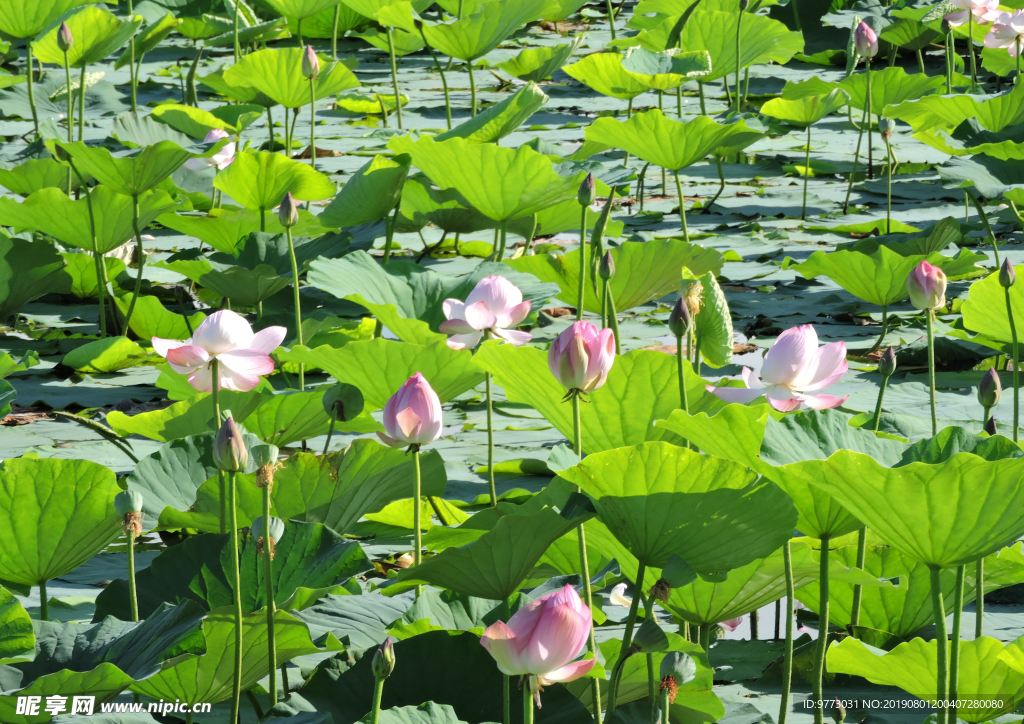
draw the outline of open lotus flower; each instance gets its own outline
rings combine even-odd
[[[208,167],[215,167],[219,170],[223,170],[235,160],[236,150],[236,144],[232,142],[227,144],[211,157],[207,158],[192,158],[186,161],[184,165],[191,170],[202,170]],[[223,129],[211,129],[204,139],[203,143],[212,143],[230,136]]]
[[[576,321],[562,332],[550,346],[548,354],[549,368],[557,380],[570,391],[575,390],[586,393],[593,391],[603,385],[614,362],[615,354],[615,342],[613,332],[607,328],[598,330],[596,326],[586,321]]]
[[[582,601],[572,586],[566,585],[531,602],[515,613],[506,624],[499,620],[486,629],[480,641],[495,660],[500,671],[508,676],[523,675],[536,676],[542,685],[558,682],[569,682],[586,675],[597,662],[593,659],[575,660],[585,649],[592,622],[592,612]]]
[[[274,362],[268,355],[282,343],[287,331],[285,327],[277,326],[269,327],[254,334],[250,325],[243,317],[230,310],[220,310],[207,317],[195,331],[192,337],[183,341],[152,338],[151,342],[156,353],[166,358],[172,369],[180,374],[189,374],[188,381],[196,390],[208,392],[213,390],[212,360],[218,360],[218,389],[248,392],[258,385],[261,377],[274,371]]]
[[[995,20],[990,31],[984,39],[984,46],[991,48],[1006,48],[1011,58],[1017,57],[1019,50],[1024,44],[1024,10],[1016,10],[1012,14],[1004,12]]]
[[[803,325],[784,331],[764,357],[760,380],[755,376],[750,368],[743,368],[742,378],[747,388],[707,387],[708,391],[727,402],[748,403],[763,395],[775,409],[784,412],[795,410],[804,405],[813,409],[828,409],[842,404],[848,397],[839,398],[825,394],[806,394],[826,388],[837,381],[848,371],[845,342],[834,342],[819,347],[816,333],[813,325]]]
[[[389,399],[384,408],[383,423],[386,433],[377,433],[383,442],[392,447],[427,444],[439,438],[442,428],[442,410],[439,398],[422,374],[417,372]]]
[[[999,9],[999,0],[951,0],[951,5],[962,9],[958,12],[950,13],[944,16],[949,25],[955,27],[968,24],[969,16],[973,16],[973,22],[979,24],[986,24],[997,20],[1002,13]]]
[[[523,300],[521,291],[505,277],[492,275],[480,280],[464,302],[453,298],[447,299],[442,303],[447,320],[440,325],[440,332],[453,335],[448,340],[448,346],[457,350],[474,348],[480,341],[486,331],[518,346],[530,340],[531,334],[513,329],[527,317],[531,309],[531,303]]]

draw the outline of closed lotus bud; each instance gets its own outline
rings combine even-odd
[[[894,346],[889,346],[879,359],[878,370],[881,375],[886,378],[892,375],[896,371],[897,365],[896,352]]]
[[[695,679],[697,672],[696,664],[690,656],[682,652],[676,651],[669,651],[662,660],[659,674],[661,682],[661,691],[669,691],[669,703],[674,703],[677,689]]]
[[[872,58],[878,53],[878,41],[877,36],[871,27],[862,21],[858,25],[854,33],[854,46],[858,55],[865,58]]]
[[[668,650],[670,643],[667,635],[655,621],[651,619],[645,619],[635,635],[633,640],[632,645],[637,651],[646,654],[663,652]]]
[[[607,281],[614,277],[616,271],[614,259],[609,251],[605,253],[600,262],[598,272],[601,279]]]
[[[308,79],[317,79],[320,69],[319,60],[314,50],[310,45],[306,45],[302,60],[302,72],[304,77]]]
[[[389,635],[381,645],[375,651],[371,664],[372,673],[376,679],[383,679],[389,677],[392,673],[396,664],[393,642]]]
[[[688,307],[685,302],[685,298],[681,297],[673,308],[670,314],[668,324],[670,331],[678,338],[685,336],[688,332],[691,326],[692,320]]]
[[[1005,288],[1010,288],[1016,283],[1016,274],[1014,268],[1010,262],[1009,258],[1005,258],[1000,268],[999,275],[999,281],[1001,286]]]
[[[262,557],[269,537],[269,543],[270,559],[273,560],[275,551],[275,544],[283,537],[285,529],[284,521],[279,518],[272,516],[270,517],[269,532],[265,530],[263,517],[259,516],[253,520],[251,528],[251,533],[257,544],[257,555]]]
[[[115,496],[114,502],[116,514],[122,519],[122,528],[125,535],[132,535],[138,538],[142,533],[142,520],[143,498],[139,492],[132,490],[125,490]]]
[[[891,119],[883,117],[879,121],[879,129],[882,135],[883,139],[887,140],[891,137],[895,127],[895,122]]]
[[[65,53],[74,45],[74,39],[72,33],[66,22],[62,22],[56,37],[57,45],[60,50]]]
[[[748,9],[749,5],[749,0],[740,0],[739,7],[741,11],[745,11]]]
[[[996,423],[994,417],[989,417],[984,426],[984,431],[991,436],[997,435],[997,430]]]
[[[1000,402],[1002,391],[1001,382],[997,372],[994,368],[990,368],[983,376],[979,385],[977,394],[978,400],[982,407],[987,409],[995,406]]]
[[[281,225],[287,228],[291,228],[297,224],[299,220],[298,211],[298,207],[289,191],[286,194],[279,207],[279,221]]]
[[[224,472],[241,472],[247,467],[249,455],[242,433],[230,415],[229,415],[218,431],[214,445],[213,456],[218,469]]]
[[[907,285],[911,303],[920,310],[936,310],[945,306],[946,301],[944,296],[947,284],[947,278],[940,268],[930,264],[927,260],[922,260],[918,266],[909,274]]]
[[[578,200],[581,206],[589,206],[593,204],[596,198],[596,184],[592,173],[589,173],[581,184],[578,193]]]
[[[329,388],[323,397],[323,406],[326,413],[338,422],[348,422],[361,414],[365,406],[364,398],[358,387],[345,383],[338,383]]]
[[[836,699],[831,710],[832,717],[837,724],[842,724],[846,717],[846,711],[840,699]]]

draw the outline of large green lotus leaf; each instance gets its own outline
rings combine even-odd
[[[17,584],[34,586],[70,572],[100,551],[120,534],[119,520],[114,510],[113,498],[120,491],[114,473],[105,467],[87,460],[15,458],[4,461],[0,474],[0,537],[9,543],[0,549],[0,579]]]
[[[419,33],[412,33],[393,27],[389,44],[388,33],[380,31],[375,27],[370,27],[356,36],[384,53],[394,49],[395,55],[400,58],[419,51],[426,47]]]
[[[872,114],[878,114],[888,106],[898,104],[938,92],[940,88],[944,88],[944,79],[940,76],[930,77],[919,73],[909,74],[902,68],[893,66],[873,71],[871,77]],[[849,104],[860,111],[866,109],[867,89],[867,79],[865,74],[854,74],[839,82],[838,87],[847,93]]]
[[[245,55],[239,62],[224,71],[222,80],[232,85],[253,87],[286,108],[298,108],[311,102],[310,82],[301,72],[304,49],[293,47],[283,48],[269,48]],[[360,82],[351,70],[357,65],[354,59],[336,61],[325,55],[318,55],[321,70],[315,83],[316,97],[322,99],[359,86]]]
[[[133,61],[140,62],[142,57],[156,49],[162,42],[181,22],[171,13],[167,13],[161,18],[147,21],[146,28],[134,38],[134,52],[127,47],[120,55],[114,65],[115,69],[123,67]]]
[[[570,199],[532,215],[514,220],[508,224],[507,231],[525,239],[536,238],[567,232],[579,233],[581,220],[580,206],[577,199]],[[604,237],[619,238],[624,228],[623,222],[606,218],[604,228]],[[587,212],[587,235],[592,235],[595,229],[602,221],[602,214]],[[595,177],[595,184],[598,197],[610,195],[610,188],[599,179]],[[493,227],[493,222],[488,220],[489,225]],[[612,247],[612,252],[619,247]]]
[[[444,403],[483,382],[484,372],[473,363],[472,353],[467,350],[451,350],[443,340],[423,345],[379,338],[374,340],[350,342],[340,349],[325,345],[312,349],[297,346],[285,353],[278,353],[281,360],[314,366],[325,371],[339,381],[355,385],[361,390],[368,410],[383,408],[389,398],[416,372],[421,372]]]
[[[491,106],[457,126],[435,137],[435,141],[443,141],[452,138],[462,138],[468,141],[478,143],[495,143],[516,130],[550,99],[535,82],[528,82],[526,86],[501,102]]]
[[[1020,447],[1009,439],[1001,435],[983,436],[977,435],[961,427],[950,426],[940,430],[938,434],[930,438],[921,439],[906,450],[896,467],[916,462],[935,464],[943,462],[959,452],[968,452],[988,460],[995,460],[1018,457],[1021,453]]]
[[[983,129],[996,132],[1024,122],[1024,88],[1015,85],[1009,92],[979,101],[974,95],[931,95],[885,107],[881,114],[886,117],[901,120],[909,124],[915,132],[937,129],[951,131],[968,119],[975,119]]]
[[[881,31],[878,36],[885,41],[912,51],[922,50],[933,42],[940,36],[938,29],[933,28],[934,24],[925,20],[926,16],[933,16],[934,7],[914,7],[894,10],[890,16],[897,19]]]
[[[149,340],[156,336],[165,339],[184,339],[190,337],[192,332],[207,316],[202,312],[196,312],[188,317],[187,324],[185,316],[168,311],[156,296],[140,296],[131,319],[130,329],[139,339]],[[131,293],[114,299],[121,314],[126,314],[132,298]]]
[[[248,209],[259,209],[262,213],[279,205],[289,191],[295,199],[316,201],[328,198],[335,194],[335,185],[328,177],[306,164],[275,153],[248,150],[238,154],[231,165],[217,174],[214,180],[214,186],[222,191],[237,203]]]
[[[72,200],[59,188],[42,188],[20,203],[8,198],[0,199],[0,224],[13,227],[18,231],[28,229],[45,233],[68,245],[92,252],[92,230],[87,199]],[[132,226],[132,198],[101,185],[91,190],[92,215],[95,220],[97,252],[104,254],[120,246],[135,236]],[[139,197],[139,228],[144,229],[159,216],[174,210],[178,206],[165,191],[159,190],[145,193]]]
[[[700,355],[704,363],[714,368],[720,368],[730,363],[732,359],[734,334],[732,320],[727,300],[715,277],[715,273],[710,271],[700,277],[702,288],[700,312],[696,315],[695,326],[697,337],[700,341]]]
[[[129,416],[117,411],[111,411],[107,417],[107,423],[122,436],[138,434],[153,440],[164,442],[202,433],[220,426],[215,423],[213,402],[211,393],[198,393],[193,397],[162,409]],[[241,421],[257,410],[259,406],[269,401],[273,393],[257,389],[249,392],[221,391],[219,399],[221,410],[231,410],[235,419]]]
[[[1024,470],[1024,459],[988,461],[969,453],[958,453],[939,465],[915,463],[894,469],[884,467],[870,455],[841,449],[826,460],[815,460],[787,465],[787,471],[823,489],[885,541],[910,557],[937,569],[970,563],[997,550],[1024,535],[1024,488],[1019,478]]]
[[[15,663],[31,658],[35,655],[35,646],[36,642],[32,620],[18,599],[6,588],[0,587],[0,665]]]
[[[339,37],[350,31],[355,30],[368,23],[369,19],[357,13],[343,2],[333,7],[302,19],[302,37],[329,39],[335,34],[335,12],[338,12],[337,25],[337,33]],[[298,35],[298,18],[290,14],[290,9],[287,15],[288,29],[293,35]]]
[[[70,278],[63,272],[64,260],[53,244],[46,240],[29,241],[19,238],[10,238],[0,233],[0,320],[5,320],[33,300],[55,291],[68,290]]]
[[[583,518],[568,519],[551,508],[545,508],[533,514],[511,514],[500,517],[493,528],[468,546],[448,548],[417,566],[401,571],[397,579],[396,591],[421,582],[431,584],[471,596],[501,601],[511,596],[522,584],[550,545],[583,522]]]
[[[494,227],[495,222],[472,207],[456,189],[437,190],[426,176],[418,174],[406,181],[402,193],[402,202],[399,221],[399,229],[406,225],[421,228],[429,223],[450,234],[456,233],[467,234]]]
[[[194,602],[207,611],[232,604],[233,596],[231,585],[232,569],[228,534],[207,533],[166,549],[154,558],[150,567],[136,573],[140,618],[146,618],[164,603]],[[276,541],[273,565],[274,595],[276,604],[281,605],[300,587],[317,588],[331,586],[372,567],[358,543],[348,540],[321,524],[287,521],[283,537]],[[266,589],[261,557],[257,552],[257,543],[248,532],[241,532],[239,544],[243,611],[256,611],[266,606]],[[131,620],[127,580],[118,579],[105,588],[96,601],[95,622],[109,615],[124,620]]]
[[[652,425],[655,420],[662,420],[678,407],[680,401],[677,364],[674,356],[652,350],[634,350],[616,358],[605,385],[588,395],[588,404],[581,405],[583,451],[590,453],[661,439],[679,440],[676,436]],[[497,385],[503,387],[509,400],[534,407],[565,437],[571,439],[573,426],[571,406],[562,402],[566,390],[550,373],[545,352],[536,348],[484,343],[473,359],[479,366],[493,374]],[[720,401],[705,391],[705,382],[691,371],[685,371],[690,409],[697,410]]]
[[[76,7],[87,4],[87,0],[14,0],[5,4],[4,11],[0,16],[0,31],[19,39],[33,38],[70,10]]]
[[[291,284],[292,278],[280,275],[273,266],[261,264],[252,269],[240,267],[230,267],[221,271],[210,271],[199,276],[197,280],[200,285],[239,306],[253,308]]]
[[[88,374],[102,374],[111,373],[145,363],[149,358],[149,354],[135,342],[123,336],[105,338],[89,342],[76,348],[64,356],[62,363],[78,372]]]
[[[675,238],[665,238],[642,242],[627,242],[609,249],[615,263],[616,275],[608,282],[609,289],[615,301],[616,309],[620,313],[663,297],[678,288],[685,267],[692,275],[719,274],[725,259],[721,252]],[[531,274],[542,281],[558,284],[563,299],[577,299],[579,283],[580,249],[567,253],[523,256],[504,262],[518,271]],[[601,308],[600,300],[588,283],[584,292],[584,310],[599,314]]]
[[[75,672],[67,669],[38,678],[30,685],[18,691],[16,696],[6,696],[0,699],[0,720],[14,724],[40,724],[53,720],[52,715],[45,713],[42,703],[40,707],[41,713],[35,717],[16,713],[17,696],[34,696],[39,697],[44,703],[49,696],[64,696],[69,704],[74,696],[93,696],[95,709],[99,711],[101,705],[112,700],[127,687],[132,684],[132,679],[113,664],[105,662],[88,672]]]
[[[425,135],[414,143],[409,136],[395,136],[388,144],[395,152],[410,154],[414,165],[423,171],[435,184],[444,189],[455,188],[480,212],[497,221],[506,221],[531,214],[576,196],[585,174],[581,172],[569,177],[559,175],[554,169],[550,159],[522,144],[515,150],[491,144],[475,143],[457,137],[438,143]]]
[[[386,218],[398,204],[409,169],[411,159],[405,155],[390,157],[376,155],[355,172],[319,216],[321,223],[328,228],[352,227]]]
[[[387,447],[372,439],[358,439],[344,451],[324,457],[301,453],[288,459],[276,472],[271,504],[271,514],[283,519],[322,523],[341,535],[348,534],[357,521],[365,514],[378,512],[390,503],[411,497],[411,479],[414,463],[403,451]],[[217,478],[211,477],[194,493],[189,504],[176,504],[176,510],[165,509],[161,515],[161,525],[168,527],[188,527],[210,532],[219,531],[220,492]],[[251,472],[239,478],[238,514],[240,526],[250,525],[252,520],[262,515],[262,495],[256,484],[255,475]],[[423,496],[443,496],[447,480],[443,460],[435,450],[421,456],[422,486]]]
[[[971,331],[1001,342],[1007,343],[1012,341],[1012,337],[1006,303],[1005,289],[999,284],[998,273],[994,273],[970,285],[968,296],[961,308],[964,326]],[[1014,320],[1024,318],[1024,289],[1014,286],[1009,288],[1010,303],[1013,310]],[[1024,265],[1014,268],[1019,273],[1024,273]]]
[[[167,104],[156,107],[152,114],[156,119],[193,138],[204,139],[211,130],[218,129],[233,134],[239,133],[264,114],[265,108],[259,105],[230,105],[208,111],[193,107],[175,104]]]
[[[671,555],[678,555],[699,573],[719,573],[743,566],[778,549],[792,534],[798,515],[787,495],[770,483],[755,483],[757,476],[743,465],[663,442],[651,442],[589,455],[579,465],[560,472],[561,476],[576,484],[594,499],[600,518],[640,562],[656,568],[663,567]]]
[[[600,94],[629,101],[650,89],[645,82],[622,67],[622,56],[617,53],[593,53],[561,69],[584,85],[590,86]]]
[[[198,80],[216,93],[243,104],[256,104],[268,108],[274,107],[278,103],[251,86],[227,82],[222,71],[217,71],[204,76],[200,76]],[[186,18],[185,23],[192,19]],[[184,24],[179,28],[185,28]]]
[[[1013,711],[1024,699],[1024,673],[1009,666],[1002,657],[1005,647],[1024,652],[1024,640],[1019,639],[1007,645],[989,636],[978,639],[961,641],[958,698],[962,705],[955,710],[957,718],[971,723],[988,721]],[[871,648],[855,638],[847,638],[829,647],[826,663],[829,673],[844,673],[863,677],[875,684],[898,687],[921,699],[935,700],[937,691],[936,665],[937,661],[937,642],[917,638],[901,644],[887,653]]]
[[[834,90],[828,94],[807,96],[791,100],[780,98],[773,98],[763,105],[761,109],[762,114],[785,122],[789,124],[805,128],[817,122],[826,116],[844,107],[847,101],[847,96],[841,90]]]
[[[131,686],[132,691],[155,700],[206,702],[214,704],[231,698],[234,667],[234,653],[235,631],[233,606],[213,610],[202,623],[207,653],[202,656],[184,659],[141,682],[137,682]],[[265,611],[243,615],[243,634],[244,645],[241,686],[243,690],[251,689],[268,674],[267,639],[268,632]],[[277,661],[280,665],[298,656],[326,652],[313,644],[307,626],[288,613],[279,610],[274,614],[275,642]],[[336,650],[339,644],[335,640],[326,650]]]
[[[622,65],[625,70],[638,78],[652,90],[663,91],[674,90],[690,79],[706,77],[711,71],[711,60],[707,51],[700,50],[688,52],[668,51],[656,53],[639,46],[628,48]]]
[[[480,280],[489,275],[501,275],[517,286],[535,310],[558,292],[553,284],[538,283],[533,276],[515,271],[502,264],[486,262],[477,266],[473,273],[460,277],[450,277],[405,260],[394,260],[385,266],[380,264],[361,249],[338,259],[317,259],[311,263],[307,276],[308,283],[337,297],[355,302],[367,308],[391,331],[402,340],[417,344],[430,344],[448,337],[437,330],[445,318],[441,303],[448,298],[465,299]]]
[[[152,189],[166,179],[187,161],[192,158],[209,158],[227,143],[227,139],[222,139],[209,147],[192,147],[203,152],[193,152],[171,141],[162,141],[125,156],[115,156],[105,147],[88,146],[81,142],[57,142],[72,158],[79,171],[88,174],[117,192],[129,196],[135,196]]]
[[[261,222],[268,234],[284,235],[285,231],[276,214],[264,215],[262,221],[258,210],[231,207],[210,209],[205,215],[199,216],[176,214],[164,214],[157,218],[159,223],[181,233],[192,236],[209,245],[215,250],[225,254],[238,255],[240,242],[251,234],[261,230]],[[297,246],[300,242],[298,237],[319,235],[324,232],[316,217],[304,209],[299,209],[299,223],[291,229]]]
[[[620,148],[650,163],[671,170],[681,170],[703,159],[717,147],[728,144],[730,137],[750,132],[744,120],[729,124],[721,124],[707,116],[698,116],[687,122],[681,122],[668,118],[658,109],[635,114],[624,123],[610,117],[598,118],[586,130],[586,139],[614,148]]]
[[[166,140],[172,141],[183,147],[194,144],[196,140],[177,131],[168,125],[158,122],[152,114],[141,116],[130,111],[121,114],[115,119],[110,135],[128,148],[144,147]]]
[[[74,38],[74,42],[67,52],[68,61],[71,66],[80,68],[97,63],[124,46],[143,22],[143,17],[135,15],[128,19],[121,19],[108,10],[94,5],[87,5],[64,19]],[[65,56],[58,46],[56,38],[60,27],[56,26],[33,42],[33,52],[40,62],[63,65]]]
[[[305,19],[327,10],[331,9],[340,4],[341,0],[267,0],[267,4],[284,17]]]
[[[981,138],[958,139],[954,136],[950,136],[945,130],[933,130],[919,132],[914,134],[914,138],[928,145],[952,156],[964,156],[980,154],[984,154],[1000,161],[1017,161],[1024,160],[1024,144],[1014,140],[999,140],[988,142],[983,141],[984,137],[998,135],[984,131],[980,134]]]
[[[325,385],[318,390],[282,393],[263,403],[242,421],[244,427],[266,442],[284,447],[300,441],[326,434],[330,425],[330,420],[323,408],[323,397],[327,389]],[[336,432],[351,433],[373,432],[380,429],[378,423],[365,411],[350,421],[334,425]]]
[[[26,197],[41,189],[51,187],[66,190],[68,185],[69,168],[50,158],[29,159],[10,169],[0,169],[0,185],[18,195]],[[77,176],[72,176],[72,190],[77,190],[80,186]]]
[[[513,58],[495,66],[514,77],[527,82],[539,82],[547,79],[557,70],[566,64],[578,49],[583,41],[582,36],[576,36],[572,43],[523,49]]]

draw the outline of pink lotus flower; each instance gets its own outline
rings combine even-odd
[[[184,341],[163,339],[155,337],[151,340],[155,352],[166,358],[172,369],[180,374],[189,374],[188,381],[198,391],[208,392],[213,390],[212,360],[218,360],[218,389],[248,392],[258,385],[261,377],[274,371],[274,362],[268,355],[281,344],[287,332],[286,327],[272,326],[254,334],[250,325],[243,317],[230,310],[220,310],[207,317],[195,331],[192,337]]]
[[[1001,13],[984,40],[984,46],[991,48],[1007,48],[1009,55],[1013,58],[1017,57],[1020,47],[1024,45],[1024,10],[1017,10],[1012,13]]]
[[[845,342],[834,342],[819,347],[816,333],[813,325],[803,325],[784,331],[764,357],[760,380],[755,376],[750,368],[743,367],[742,377],[747,388],[707,387],[708,391],[725,401],[746,404],[763,395],[775,409],[784,412],[795,410],[804,405],[813,409],[829,409],[842,404],[848,397],[839,398],[824,394],[806,394],[826,388],[838,380],[847,372]]]
[[[475,348],[486,331],[519,347],[532,338],[531,334],[512,329],[528,317],[532,303],[523,300],[521,291],[504,277],[491,275],[480,280],[464,302],[455,298],[446,299],[442,304],[447,320],[440,325],[440,332],[454,335],[448,339],[448,346],[457,350]]]
[[[738,617],[720,622],[719,625],[726,629],[727,631],[731,632],[736,630],[742,623],[744,616]]]
[[[548,361],[551,372],[568,390],[578,390],[585,393],[591,392],[604,384],[615,359],[615,342],[613,332],[607,328],[599,330],[595,325],[585,321],[576,321],[560,334],[549,348]]]
[[[986,24],[998,19],[1002,13],[999,9],[999,0],[951,0],[951,4],[955,7],[962,8],[962,10],[944,16],[949,25],[955,27],[967,24],[970,16],[973,16],[973,22],[979,24]]]
[[[210,167],[215,167],[219,170],[223,170],[235,160],[236,152],[236,144],[232,142],[227,144],[211,157],[207,158],[198,157],[187,160],[184,165],[189,169],[198,171]],[[204,139],[203,143],[212,143],[230,136],[225,130],[215,128],[210,130]]]
[[[389,399],[384,408],[383,423],[387,434],[377,433],[383,442],[392,447],[428,444],[438,439],[442,429],[442,412],[440,400],[423,375],[417,372]]]
[[[932,265],[923,259],[921,263],[908,275],[907,286],[911,303],[920,310],[932,310],[944,307],[946,302],[944,295],[947,283],[946,277],[940,268]]]
[[[862,21],[858,25],[854,32],[854,46],[857,54],[862,57],[868,58],[872,58],[878,53],[878,42],[877,35],[869,25]]]
[[[529,675],[538,677],[540,685],[575,680],[587,674],[596,663],[595,659],[575,660],[585,649],[592,622],[592,612],[582,601],[572,586],[566,585],[562,589],[546,594],[524,606],[510,618],[507,624],[499,620],[486,629],[480,641],[494,659],[500,671],[508,676]]]

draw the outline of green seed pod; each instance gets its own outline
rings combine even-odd
[[[655,621],[651,619],[645,619],[635,635],[633,641],[633,645],[640,652],[645,654],[662,652],[667,651],[670,645],[667,635]]]
[[[258,468],[262,468],[268,465],[274,465],[278,460],[280,453],[279,449],[276,445],[270,444],[261,444],[253,447],[251,451],[255,463]]]
[[[663,657],[660,667],[660,677],[663,682],[666,677],[670,677],[674,680],[677,687],[685,685],[696,678],[697,668],[695,661],[685,653],[677,651],[670,651]]]
[[[141,494],[134,490],[125,490],[115,496],[114,502],[117,515],[122,517],[130,513],[141,513],[143,508],[143,498]]]

